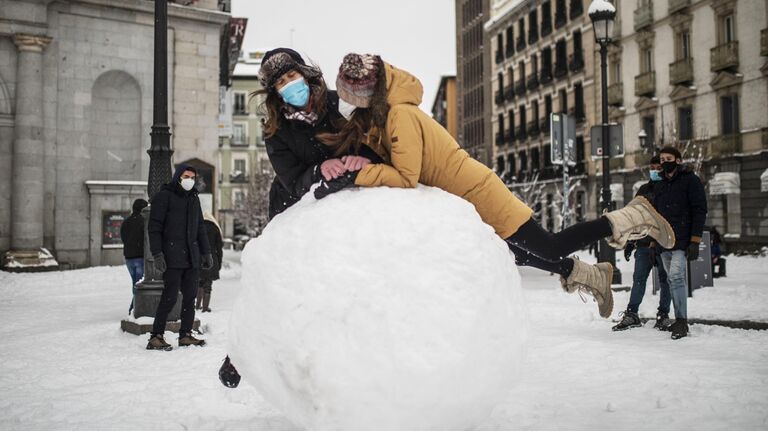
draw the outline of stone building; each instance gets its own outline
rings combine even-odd
[[[225,238],[232,238],[239,230],[242,222],[238,220],[238,205],[242,205],[251,189],[256,186],[254,176],[260,174],[272,174],[273,170],[267,154],[263,138],[262,122],[263,116],[260,107],[265,96],[254,93],[262,89],[258,76],[262,58],[266,51],[255,51],[246,54],[239,60],[234,70],[229,100],[232,105],[232,135],[220,138],[219,159],[219,189],[217,206],[221,225]]]
[[[456,90],[456,76],[442,76],[438,88],[433,104],[431,112],[434,119],[444,127],[450,133],[453,138],[458,140],[457,121]]]
[[[551,163],[550,113],[566,113],[576,120],[576,165],[570,168],[569,214],[573,221],[595,217],[598,192],[594,175],[594,166],[589,155],[589,127],[596,122],[594,73],[596,64],[592,52],[595,46],[592,27],[582,0],[494,0],[491,5],[490,20],[484,25],[490,41],[493,64],[489,79],[493,95],[493,106],[490,119],[493,136],[493,156],[495,170],[509,186],[534,208],[536,217],[548,230],[560,230],[563,178],[562,168]]]
[[[490,52],[487,34],[483,31],[483,25],[488,19],[490,8],[490,0],[455,0],[456,18],[457,88],[458,142],[472,157],[491,167],[492,142],[489,131],[490,103],[490,88],[488,83],[490,67]]]
[[[768,179],[768,56],[768,12],[765,1],[709,0],[627,0],[617,2],[616,42],[609,52],[608,98],[612,120],[624,126],[625,158],[613,162],[620,175],[613,176],[618,190],[622,189],[625,203],[630,198],[639,181],[645,181],[646,173],[641,171],[654,149],[666,145],[675,145],[682,149],[687,160],[700,168],[698,172],[707,187],[709,206],[708,224],[716,226],[731,249],[752,249],[768,244],[768,188],[761,189],[761,176]],[[642,129],[647,136],[645,146],[641,146],[639,134]]]
[[[61,268],[122,263],[122,252],[114,242],[115,228],[135,197],[145,196],[153,105],[153,66],[154,2],[147,0],[0,0],[0,189],[0,251],[13,261],[14,252],[50,250]],[[208,169],[207,194],[212,191],[217,150],[218,89],[220,29],[230,16],[218,10],[217,0],[196,0],[190,6],[168,4],[169,110],[174,165],[187,160]]]

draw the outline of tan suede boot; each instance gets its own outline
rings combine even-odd
[[[197,339],[190,334],[187,334],[180,337],[178,341],[179,347],[192,346],[205,346],[205,340]]]
[[[630,201],[623,209],[608,212],[604,214],[611,224],[613,232],[612,237],[605,238],[609,245],[617,249],[623,249],[628,241],[640,239],[648,235],[655,239],[663,248],[672,248],[675,243],[675,234],[669,223],[657,212],[646,198],[639,196]]]
[[[579,291],[594,297],[597,302],[600,316],[604,318],[609,318],[612,312],[614,303],[611,286],[613,271],[613,266],[609,263],[600,263],[593,265],[583,262],[577,259],[573,259],[574,266],[570,276],[566,279],[561,278],[561,285],[566,292],[571,293]]]
[[[159,350],[168,351],[172,350],[172,346],[165,341],[163,335],[153,335],[149,340],[146,349],[149,350]]]

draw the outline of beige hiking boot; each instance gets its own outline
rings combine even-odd
[[[192,346],[205,346],[205,340],[197,339],[190,334],[185,335],[180,337],[178,341],[179,347]]]
[[[623,249],[628,241],[640,239],[648,235],[655,239],[662,247],[668,249],[673,247],[675,243],[675,234],[669,223],[657,212],[646,198],[638,195],[622,209],[605,213],[612,227],[613,233],[612,237],[605,238],[609,245],[617,249]]]
[[[595,298],[597,302],[600,316],[604,318],[609,318],[612,313],[614,303],[611,286],[613,271],[613,266],[609,263],[600,263],[593,265],[583,262],[577,259],[573,259],[574,263],[573,269],[570,275],[567,279],[560,279],[563,288],[567,293],[582,292]]]
[[[149,340],[146,349],[149,350],[159,350],[168,351],[172,350],[172,346],[165,341],[163,335],[153,335]]]

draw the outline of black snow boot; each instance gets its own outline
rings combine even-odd
[[[146,350],[159,350],[168,351],[172,350],[172,346],[165,341],[163,335],[152,335],[147,345]]]
[[[229,388],[236,388],[239,384],[241,377],[235,368],[232,364],[229,357],[227,356],[219,370],[219,379],[223,385]]]
[[[642,322],[639,317],[638,314],[629,310],[627,310],[621,314],[623,314],[622,320],[616,325],[612,327],[612,331],[621,331],[636,327],[642,327]]]
[[[669,331],[671,326],[672,322],[667,313],[658,312],[656,316],[656,320],[654,328],[660,331]]]
[[[687,319],[677,318],[673,324],[671,325],[670,330],[672,332],[671,337],[674,341],[675,340],[688,336],[689,328],[687,323]]]

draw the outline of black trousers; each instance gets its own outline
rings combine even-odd
[[[516,233],[506,239],[508,245],[515,255],[517,266],[529,266],[558,274],[565,278],[569,276],[573,268],[573,260],[566,256],[598,240],[612,235],[612,228],[607,218],[601,217],[595,220],[579,223],[556,233],[549,232],[541,227],[534,219],[530,219],[520,227]]]
[[[197,293],[199,276],[199,270],[195,268],[179,269],[169,268],[163,273],[164,287],[160,302],[156,311],[152,334],[155,335],[160,335],[164,333],[168,315],[175,305],[179,290],[182,294],[181,323],[179,335],[180,337],[186,334],[191,334],[195,313],[194,305]]]

